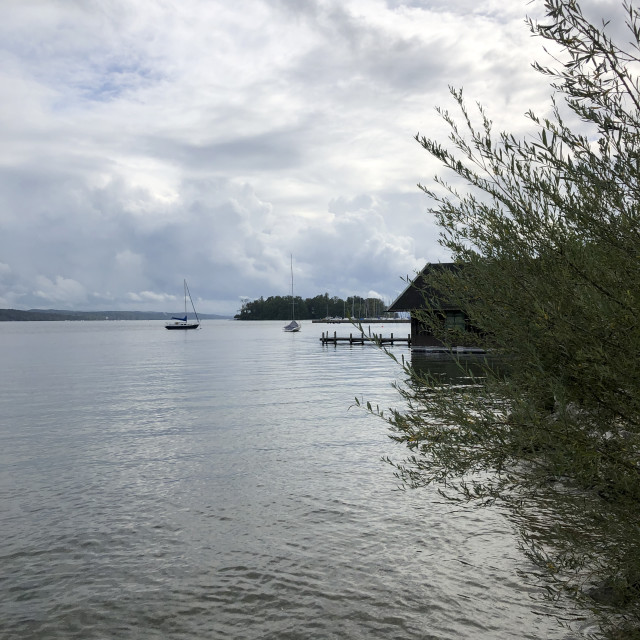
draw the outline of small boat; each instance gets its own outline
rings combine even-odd
[[[297,321],[293,320],[282,329],[286,332],[296,332],[300,331],[301,327]]]
[[[295,301],[293,289],[293,278],[292,259],[291,255],[291,298],[292,310],[291,314],[292,318],[290,323],[286,325],[283,329],[286,332],[297,332],[301,330],[301,325],[294,319],[295,313]]]
[[[199,328],[200,322],[191,297],[186,280],[185,278],[184,283],[184,290],[185,312],[183,317],[172,316],[172,322],[167,322],[164,327],[169,330],[186,330]],[[191,304],[195,318],[195,320],[189,320],[187,312],[187,297]]]

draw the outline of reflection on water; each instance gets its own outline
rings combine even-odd
[[[456,356],[444,353],[411,352],[411,366],[418,374],[431,376],[439,382],[460,385],[476,384],[482,381],[486,375],[487,369],[500,373],[506,371],[505,361],[483,354],[464,354]]]

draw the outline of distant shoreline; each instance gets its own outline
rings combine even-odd
[[[48,309],[44,310],[34,309],[28,310],[6,309],[0,309],[0,322],[7,321],[93,321],[116,320],[168,320],[174,315],[178,315],[182,312],[167,313],[163,312],[119,311],[77,311]],[[201,319],[220,319],[231,320],[233,316],[227,316],[212,314],[198,314]]]

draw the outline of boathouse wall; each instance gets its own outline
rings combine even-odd
[[[426,275],[428,271],[436,269],[441,270],[455,270],[460,267],[452,263],[439,263],[437,264],[427,264],[417,276],[408,285],[388,309],[389,312],[409,312],[411,320],[411,348],[444,347],[444,343],[433,335],[427,326],[419,320],[419,310],[425,308],[425,295],[432,298],[436,295],[434,291],[429,291],[426,282]],[[442,320],[444,326],[469,328],[469,319],[461,309],[450,305],[442,305]],[[456,347],[468,347],[474,345],[461,344],[459,345],[449,345]]]

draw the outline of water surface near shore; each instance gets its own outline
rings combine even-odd
[[[351,406],[356,395],[386,407],[400,402],[390,383],[401,374],[398,366],[372,346],[322,346],[318,339],[324,327],[305,322],[299,334],[283,334],[280,322],[209,321],[199,331],[167,332],[159,321],[0,323],[0,523],[3,536],[0,545],[0,637],[27,639],[132,637],[190,639],[324,638],[478,640],[568,638],[532,580],[507,522],[496,511],[463,509],[442,501],[433,490],[397,492],[392,470],[380,458],[404,453],[388,439],[386,424]]]

